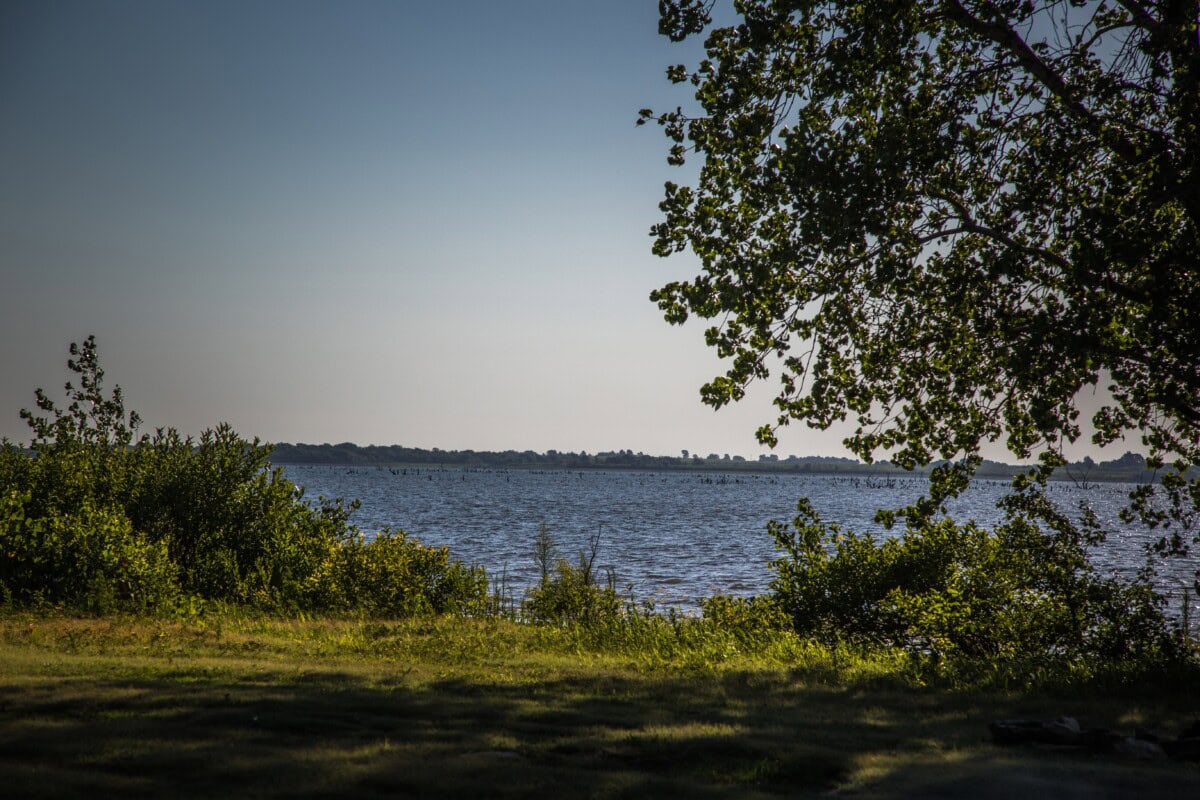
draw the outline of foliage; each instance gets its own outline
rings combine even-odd
[[[285,611],[315,609],[391,614],[480,609],[487,582],[481,571],[450,562],[444,549],[427,548],[397,532],[386,532],[376,541],[367,541],[348,522],[357,504],[321,498],[314,506],[305,501],[303,491],[270,466],[270,446],[241,438],[225,423],[193,440],[169,428],[133,439],[140,421],[136,413],[126,413],[120,388],[105,396],[94,336],[81,345],[72,344],[68,364],[80,386],[65,385],[70,403],[63,411],[39,388],[36,412],[22,411],[33,432],[32,456],[7,444],[0,452],[0,484],[7,497],[0,521],[0,583],[15,603],[47,602],[94,610],[116,607],[145,608],[166,602],[176,594]]]
[[[165,546],[133,531],[129,520],[119,509],[95,507],[89,499],[72,515],[54,511],[47,517],[28,517],[25,510],[31,496],[14,492],[0,498],[0,588],[7,606],[33,606],[60,605],[100,613],[118,610],[145,611],[170,607],[179,596],[179,586]]]
[[[759,596],[744,598],[718,594],[701,600],[702,618],[719,629],[731,633],[742,648],[752,648],[779,635],[780,631],[793,630],[792,622],[777,597]]]
[[[1139,3],[1102,0],[895,0],[737,0],[735,24],[714,24],[716,0],[662,0],[660,32],[677,41],[706,31],[705,56],[694,68],[671,66],[667,78],[694,87],[695,109],[639,115],[661,126],[670,142],[669,164],[700,161],[692,186],[667,183],[653,249],[662,257],[690,248],[701,263],[701,273],[650,294],[670,323],[716,319],[705,339],[730,366],[700,391],[714,408],[743,398],[748,383],[777,375],[776,420],[758,429],[758,440],[774,446],[779,428],[797,420],[822,429],[847,419],[855,426],[845,445],[867,462],[881,453],[907,469],[944,459],[931,473],[930,497],[900,512],[908,528],[901,539],[883,543],[824,527],[805,504],[792,530],[773,529],[786,555],[777,565],[776,593],[803,632],[882,638],[932,652],[983,656],[996,664],[1009,657],[1157,656],[1166,627],[1147,582],[1100,580],[1087,562],[1086,546],[1104,537],[1094,518],[1072,523],[1047,501],[1043,487],[1066,445],[1084,436],[1079,398],[1094,394],[1103,404],[1090,420],[1098,446],[1137,434],[1160,481],[1136,489],[1126,514],[1162,530],[1161,551],[1182,554],[1197,541],[1200,477],[1190,469],[1200,461],[1200,53],[1195,3]],[[938,519],[942,499],[962,491],[980,463],[981,444],[1002,440],[1017,457],[1039,456],[1040,467],[1015,481],[1007,523],[990,533]]]
[[[550,568],[555,546],[552,537],[543,523],[534,542],[533,553],[541,572],[541,579],[538,585],[530,589],[523,604],[523,611],[527,618],[535,622],[572,623],[594,623],[619,617],[622,613],[623,604],[615,589],[615,577],[610,571],[604,586],[600,585],[594,566],[600,543],[600,530],[590,536],[587,548],[580,550],[577,565],[561,558]]]
[[[542,630],[548,641],[566,641],[578,652],[622,654],[646,669],[675,668],[708,671],[748,658],[795,665],[806,663],[815,676],[818,671],[835,681],[869,672],[906,682],[911,678],[911,659],[894,648],[881,647],[869,652],[855,652],[838,642],[832,647],[797,636],[786,613],[774,597],[739,598],[719,595],[701,600],[702,616],[681,613],[675,608],[657,609],[651,601],[622,600],[615,589],[615,577],[610,570],[603,586],[598,581],[593,567],[600,543],[600,530],[590,536],[575,565],[565,559],[550,563],[557,546],[544,523],[534,540],[533,554],[542,570],[541,583],[529,590],[522,605],[523,618]]]
[[[867,461],[881,450],[906,467],[941,458],[962,462],[936,475],[935,492],[961,489],[984,441],[1003,440],[1018,457],[1043,447],[1046,466],[1057,464],[1059,446],[1082,436],[1077,398],[1108,382],[1113,399],[1092,419],[1100,445],[1136,430],[1151,453],[1178,476],[1200,456],[1200,169],[1200,65],[1195,4],[1059,0],[840,2],[745,0],[734,3],[738,24],[712,25],[714,0],[663,0],[660,31],[676,41],[707,30],[706,57],[691,71],[682,65],[667,69],[670,80],[693,85],[698,111],[642,112],[640,122],[657,121],[671,140],[669,163],[702,160],[694,187],[668,183],[653,247],[662,256],[690,247],[702,264],[702,274],[652,293],[669,322],[719,318],[705,338],[731,366],[701,390],[704,401],[716,407],[741,398],[748,383],[778,370],[777,421],[758,430],[760,440],[774,444],[778,427],[796,419],[821,428],[848,418],[857,424],[846,445]]]
[[[529,620],[536,622],[591,622],[617,616],[622,612],[623,604],[613,585],[599,585],[580,568],[563,559],[558,562],[554,571],[546,581],[530,589],[522,609]]]
[[[269,465],[270,448],[241,438],[224,424],[192,441],[171,430],[157,432],[129,452],[125,459],[130,477],[124,501],[136,526],[155,539],[167,542],[185,589],[200,596],[283,608],[304,606],[305,602],[303,581],[328,560],[347,527],[347,517],[355,506],[323,501],[314,508],[304,502],[302,492]]]
[[[424,546],[400,530],[383,530],[370,540],[357,533],[344,540],[310,580],[313,588],[309,607],[329,611],[356,610],[375,617],[404,617],[418,615],[451,613],[481,615],[486,610],[487,582],[483,569],[450,560],[448,548]]]
[[[121,387],[115,387],[110,397],[105,397],[103,390],[104,372],[100,365],[94,336],[89,336],[82,345],[72,342],[69,347],[68,369],[76,374],[79,386],[67,381],[64,386],[69,404],[65,410],[59,409],[41,388],[35,390],[36,405],[42,415],[23,409],[20,414],[34,432],[34,445],[40,451],[73,450],[90,454],[129,446],[141,422],[140,416],[135,412],[125,413]]]
[[[1161,603],[1144,580],[1130,584],[1097,575],[1086,558],[1086,542],[1074,537],[1075,526],[1050,535],[1019,511],[993,532],[947,519],[911,524],[900,537],[880,540],[825,524],[805,499],[790,527],[771,522],[771,530],[784,556],[774,562],[773,594],[799,633],[830,643],[843,639],[870,644],[902,647],[951,673],[990,672],[993,679],[1026,684],[1066,670],[1101,672],[1128,663],[1146,671],[1178,660],[1177,641],[1162,614]],[[1035,493],[1028,502],[1042,502]]]

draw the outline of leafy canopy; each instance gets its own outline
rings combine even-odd
[[[760,441],[774,445],[778,428],[795,420],[823,428],[847,418],[856,426],[846,445],[865,460],[882,451],[904,466],[957,458],[959,485],[977,462],[980,442],[1001,440],[1020,458],[1036,452],[1052,467],[1063,444],[1082,436],[1077,398],[1103,382],[1113,398],[1094,418],[1098,444],[1138,430],[1153,455],[1195,464],[1200,420],[1200,55],[1195,2],[876,0],[870,2],[736,1],[737,24],[713,25],[713,0],[662,0],[660,31],[676,41],[707,31],[706,56],[696,67],[671,66],[669,79],[693,86],[699,111],[641,112],[639,123],[658,122],[671,142],[669,162],[701,161],[694,186],[667,184],[653,250],[662,256],[690,248],[703,264],[699,276],[667,285],[650,295],[673,324],[693,316],[716,321],[705,337],[730,367],[701,389],[704,401],[716,407],[741,398],[749,382],[778,375],[777,420],[757,431]]]

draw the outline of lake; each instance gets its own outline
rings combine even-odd
[[[601,534],[597,567],[615,571],[618,589],[639,599],[695,611],[698,598],[718,593],[746,596],[764,592],[772,576],[766,565],[778,555],[766,527],[768,520],[791,520],[799,497],[808,496],[824,519],[847,529],[889,534],[872,521],[877,508],[898,508],[920,497],[927,485],[925,478],[687,472],[494,470],[286,465],[286,477],[307,488],[307,497],[357,498],[362,504],[351,521],[368,533],[390,526],[401,528],[425,544],[449,546],[453,557],[485,566],[492,581],[504,576],[517,599],[538,576],[532,545],[541,524],[546,524],[562,556],[574,559],[591,534]],[[1104,569],[1130,575],[1145,562],[1144,547],[1152,538],[1143,528],[1124,526],[1116,519],[1131,485],[1110,483],[1079,485],[1052,482],[1049,493],[1063,511],[1087,502],[1110,527],[1110,538],[1093,556]],[[1002,517],[995,504],[1009,486],[1006,481],[978,481],[948,508],[953,516],[991,526]],[[1191,585],[1191,568],[1176,560],[1161,581],[1168,590]]]

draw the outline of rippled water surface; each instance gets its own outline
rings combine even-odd
[[[886,533],[872,521],[877,508],[896,508],[916,500],[927,485],[923,478],[864,477],[664,472],[405,469],[323,466],[286,466],[286,476],[307,488],[307,496],[358,498],[362,504],[352,521],[367,532],[388,526],[402,528],[426,544],[447,545],[455,558],[484,565],[492,579],[504,574],[517,598],[536,574],[531,545],[541,523],[547,524],[561,555],[573,558],[590,533],[601,532],[598,567],[614,569],[620,589],[659,603],[694,609],[696,599],[718,592],[744,596],[765,591],[772,575],[766,564],[777,555],[766,527],[767,520],[791,520],[798,497],[808,496],[824,519],[853,530]],[[1095,559],[1106,569],[1131,573],[1144,562],[1145,530],[1124,527],[1115,518],[1131,487],[1123,484],[1095,484],[1085,487],[1064,483],[1051,485],[1051,495],[1065,511],[1087,502],[1114,531]],[[981,480],[949,507],[953,516],[990,525],[1001,517],[995,506],[1008,483]],[[1167,581],[1181,584],[1189,571],[1177,563]]]

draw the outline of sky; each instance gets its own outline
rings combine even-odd
[[[652,289],[698,271],[692,255],[657,258],[649,252],[664,181],[688,179],[664,163],[668,144],[656,126],[635,127],[638,109],[687,105],[688,91],[665,80],[667,65],[696,62],[697,44],[675,45],[657,34],[657,4],[646,0],[541,0],[430,2],[5,0],[0,15],[0,436],[28,441],[18,410],[32,406],[35,386],[59,397],[69,343],[95,333],[109,386],[116,382],[147,423],[193,434],[222,422],[267,441],[391,444],[441,449],[730,453],[757,458],[756,427],[773,419],[770,385],[754,388],[740,404],[716,412],[699,402],[699,386],[722,370],[703,340],[703,323],[670,327],[647,297]],[[778,454],[844,455],[845,430],[817,431],[795,425],[782,433]]]

